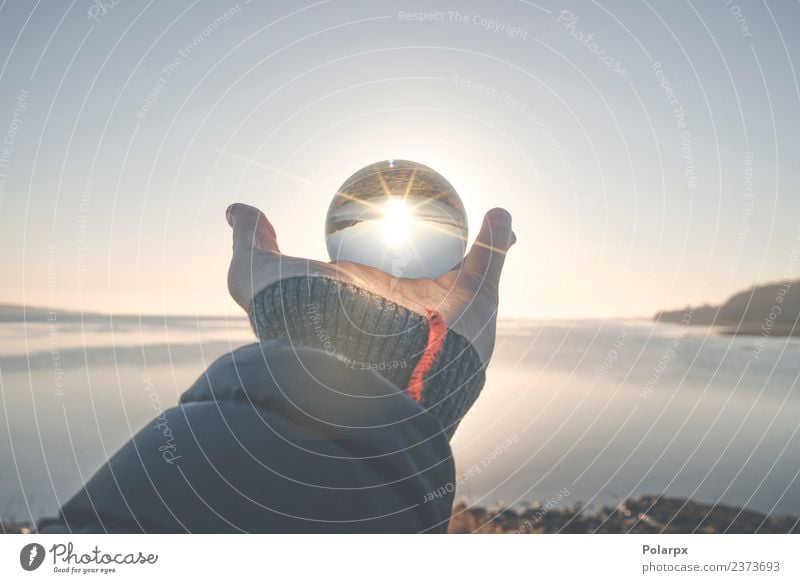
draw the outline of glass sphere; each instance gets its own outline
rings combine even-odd
[[[427,166],[407,160],[387,160],[372,164],[358,171],[345,181],[331,202],[326,219],[326,241],[331,260],[356,262],[378,268],[396,277],[409,278],[435,278],[454,268],[463,259],[468,234],[466,214],[463,204],[455,190],[445,178]]]

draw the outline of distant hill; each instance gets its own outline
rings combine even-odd
[[[28,307],[26,310],[22,305],[10,304],[0,304],[0,322],[44,321],[47,320],[49,310],[45,308],[35,307]],[[70,315],[76,315],[71,312]]]
[[[726,327],[725,332],[743,334],[766,334],[778,336],[800,336],[800,279],[757,286],[735,294],[720,306],[705,305],[697,307],[688,307],[682,310],[666,311],[659,312],[654,319],[658,321],[696,325],[710,325]]]
[[[177,315],[169,314],[165,315],[151,314],[109,314],[93,312],[83,312],[67,310],[56,308],[52,314],[48,308],[15,304],[6,304],[0,303],[0,323],[11,323],[18,322],[39,323],[51,321],[55,318],[58,322],[78,322],[93,323],[114,321],[121,322],[189,322],[199,320],[233,319],[244,318],[244,315],[238,316],[214,315]]]

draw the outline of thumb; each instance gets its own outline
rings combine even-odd
[[[481,275],[487,282],[498,285],[507,250],[517,241],[512,229],[512,219],[509,212],[501,208],[494,208],[485,215],[481,229],[472,247],[463,262],[463,268],[473,273]]]
[[[240,203],[234,203],[226,209],[226,220],[233,230],[233,244],[234,252],[238,249],[258,249],[275,253],[280,253],[275,230],[264,214],[258,209],[252,206]]]

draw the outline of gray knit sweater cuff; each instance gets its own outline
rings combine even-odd
[[[262,340],[279,339],[296,346],[306,346],[321,349],[336,357],[343,365],[359,369],[372,369],[400,388],[405,389],[412,371],[425,350],[428,336],[428,325],[425,317],[383,297],[352,284],[325,277],[313,276],[297,276],[278,281],[256,294],[249,308],[250,320],[256,335]],[[485,382],[484,367],[477,352],[470,342],[452,330],[448,330],[443,346],[434,366],[425,377],[422,405],[437,418],[448,437],[452,436],[461,420],[477,398]]]

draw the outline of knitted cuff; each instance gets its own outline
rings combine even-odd
[[[352,284],[321,276],[297,276],[278,281],[256,294],[249,308],[250,321],[256,336],[263,340],[279,339],[296,346],[307,346],[324,350],[347,366],[360,369],[372,369],[400,388],[405,390],[413,370],[425,350],[428,336],[428,325],[425,317],[383,297]],[[448,330],[443,345],[434,365],[425,375],[421,404],[437,418],[448,437],[452,436],[461,420],[477,398],[485,382],[484,367],[477,352],[468,340],[452,330]]]

